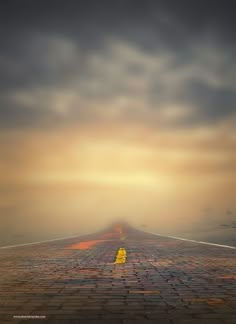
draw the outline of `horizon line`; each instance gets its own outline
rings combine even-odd
[[[196,243],[214,246],[221,247],[225,248],[236,249],[236,247],[233,246],[220,244],[202,241],[193,240],[189,239],[172,236],[159,234],[138,229],[134,227],[136,230],[151,234],[163,237],[191,242]],[[53,239],[42,241],[32,242],[19,244],[4,246],[0,246],[0,249],[14,248],[17,247],[32,245],[39,244],[56,241],[72,238],[78,237],[82,237],[88,235],[94,234],[94,232],[92,233],[90,233],[78,235],[69,236],[60,238]]]

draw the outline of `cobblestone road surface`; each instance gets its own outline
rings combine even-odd
[[[236,250],[227,248],[201,244],[163,237],[141,232],[124,225],[120,226],[116,225],[103,232],[92,235],[6,249],[0,249],[0,323],[60,323],[117,324],[141,324],[145,323],[172,324],[219,324],[236,324]],[[127,258],[125,263],[119,264],[114,263],[119,248],[125,248]]]

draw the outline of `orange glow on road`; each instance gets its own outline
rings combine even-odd
[[[120,234],[122,234],[122,227],[121,226],[117,226],[116,228],[115,226],[115,231],[119,233]]]
[[[71,245],[69,248],[70,249],[74,249],[85,250],[89,249],[95,245],[99,244],[100,243],[107,241],[105,240],[92,240],[90,241],[85,241]]]
[[[102,235],[101,238],[102,239],[106,240],[112,238],[114,238],[114,233],[106,233]]]

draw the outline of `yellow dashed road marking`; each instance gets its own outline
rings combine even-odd
[[[113,263],[118,264],[122,264],[126,262],[126,252],[125,248],[120,248],[117,253],[115,262]]]

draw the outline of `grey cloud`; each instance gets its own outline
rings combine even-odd
[[[1,91],[13,90],[23,88],[30,88],[38,86],[50,86],[56,84],[64,84],[67,79],[71,77],[76,65],[82,68],[82,65],[78,56],[78,49],[76,44],[64,38],[56,36],[43,35],[39,33],[36,33],[33,38],[28,36],[22,39],[22,44],[15,48],[10,55],[0,56],[1,75],[0,80]]]
[[[21,105],[12,105],[4,100],[1,101],[0,118],[0,126],[2,129],[6,129],[14,127],[15,128],[30,127],[34,128],[38,126],[42,127],[43,126],[50,126],[55,119],[55,115],[45,110],[39,109],[29,109]]]
[[[1,4],[1,22],[10,30],[24,29],[28,30],[29,27],[36,29],[49,30],[61,33],[66,32],[82,37],[81,35],[93,36],[93,31],[98,38],[103,33],[116,32],[120,33],[122,25],[126,31],[128,27],[134,25],[155,30],[162,27],[169,28],[166,32],[171,34],[171,32],[176,31],[176,26],[185,29],[186,34],[196,34],[208,28],[215,30],[219,35],[223,34],[228,36],[234,36],[233,28],[235,24],[234,14],[235,10],[235,2],[232,0],[228,0],[227,3],[217,2],[212,0],[206,1],[200,0],[196,2],[190,2],[186,0],[181,0],[177,2],[170,0],[124,0],[113,2],[106,0],[102,0],[98,2],[93,0],[81,1],[75,1],[52,0],[48,1],[36,0],[33,2],[29,0],[23,0],[20,2],[16,0],[10,0]]]
[[[33,1],[26,0],[18,1],[11,0],[1,3],[0,13],[1,39],[0,64],[1,68],[0,85],[0,125],[10,127],[41,126],[76,120],[83,122],[86,118],[86,107],[98,100],[114,100],[121,95],[131,98],[143,98],[152,110],[168,104],[188,105],[195,108],[197,114],[182,121],[181,124],[216,120],[231,115],[235,110],[235,65],[234,61],[235,47],[232,41],[236,23],[233,16],[235,1],[228,1],[226,5],[210,1],[206,2],[200,1],[192,3],[188,1],[120,1],[111,3],[110,1]],[[73,104],[64,117],[51,107],[47,95],[34,101],[32,110],[21,102],[12,101],[12,96],[19,92],[28,93],[32,96],[39,91],[46,94],[51,91],[51,96],[61,92],[72,91],[78,98],[78,104]],[[112,41],[125,44],[135,51],[140,58],[130,57],[124,52],[110,52],[108,44]],[[158,59],[169,58],[159,67]],[[204,49],[209,50],[209,56],[204,56]],[[91,59],[96,57],[98,61],[94,63]],[[125,116],[131,118],[129,110]]]
[[[220,89],[207,86],[197,82],[192,82],[185,86],[185,90],[183,94],[183,101],[194,102],[197,108],[199,113],[198,117],[201,119],[209,120],[221,118],[225,116],[229,116],[236,112],[236,108],[235,104],[236,100],[236,92],[230,89],[220,88]]]

